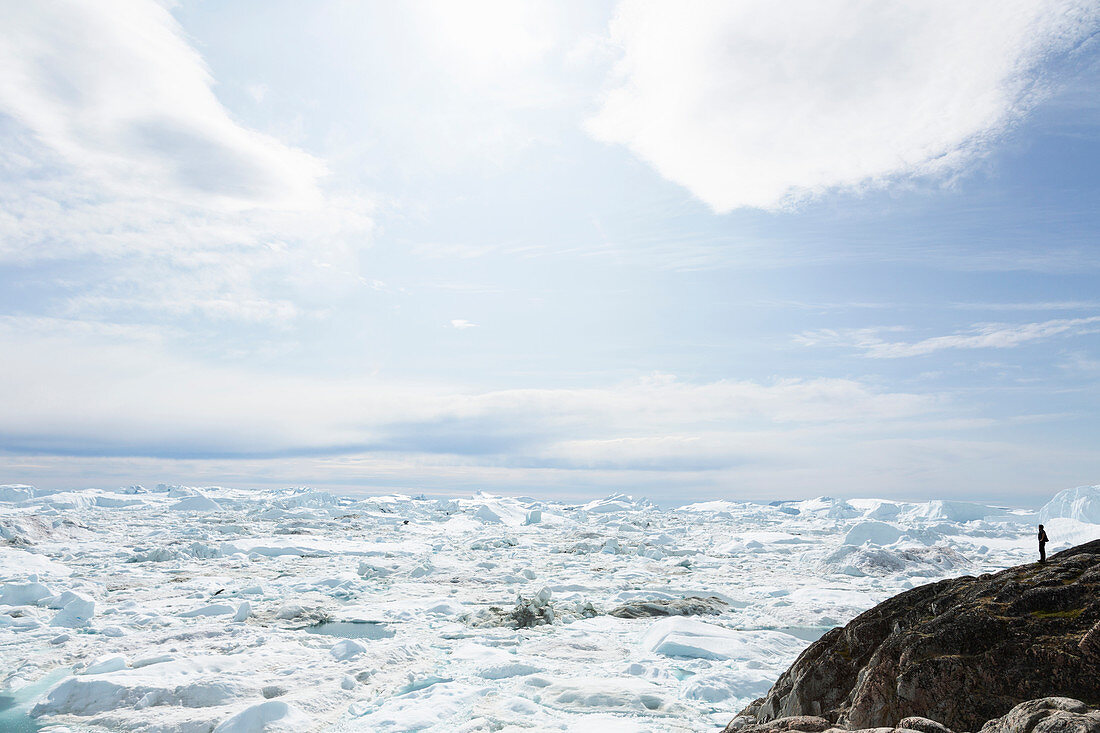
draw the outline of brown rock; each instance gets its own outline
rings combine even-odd
[[[891,726],[905,717],[922,716],[954,730],[977,731],[984,722],[1004,715],[1023,700],[1064,694],[1092,701],[1100,700],[1100,680],[1094,655],[1083,653],[1080,645],[1100,619],[1100,544],[1100,539],[1053,555],[1045,564],[1028,564],[978,578],[962,577],[922,586],[900,594],[867,611],[842,628],[835,628],[809,647],[777,681],[765,698],[743,712],[759,725],[778,718],[817,714],[834,724],[854,729]]]
[[[953,733],[950,729],[938,722],[930,719],[918,716],[911,716],[900,720],[897,724],[897,729],[908,729],[918,731],[921,733]]]
[[[728,725],[725,730],[731,733],[734,729],[740,733],[821,733],[831,727],[831,723],[825,719],[817,716],[802,715],[780,718],[761,724],[731,729]]]
[[[1079,700],[1062,697],[1048,697],[1028,701],[1017,705],[1002,717],[988,721],[981,729],[981,733],[1100,733],[1100,713],[1094,711],[1090,712],[1088,706]]]
[[[1084,654],[1100,658],[1100,620],[1082,637],[1079,648]]]

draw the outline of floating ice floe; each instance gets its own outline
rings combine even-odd
[[[888,545],[898,540],[902,535],[902,531],[893,525],[878,521],[868,520],[859,522],[848,531],[843,540],[843,545],[861,545],[865,544],[880,545]]]
[[[99,657],[87,666],[82,672],[83,675],[89,675],[109,673],[125,669],[129,667],[129,663],[123,655],[117,654],[107,654]]]
[[[213,733],[292,733],[309,730],[316,721],[294,705],[280,700],[269,700],[249,707],[234,715],[214,728]]]
[[[625,678],[617,680],[597,679],[569,679],[532,676],[526,679],[526,693],[532,700],[550,708],[589,713],[598,712],[625,714],[672,713],[681,707],[677,701],[672,690],[643,679]]]
[[[54,593],[45,585],[35,581],[24,583],[5,583],[0,589],[0,605],[8,605],[13,606],[37,604],[41,600],[52,597]]]
[[[954,571],[970,567],[970,561],[956,550],[948,546],[887,548],[867,545],[861,547],[845,544],[826,556],[819,566],[822,570],[854,576],[878,576],[903,573],[913,576],[925,577],[947,575]]]
[[[654,505],[650,502],[622,494],[616,494],[606,498],[593,501],[583,505],[582,510],[591,514],[602,514],[618,512],[632,512],[645,510],[650,508]]]
[[[331,655],[338,660],[346,660],[368,651],[366,646],[352,639],[345,639],[333,645],[330,650]]]
[[[687,699],[715,703],[731,700],[760,697],[766,694],[776,680],[777,672],[772,667],[740,668],[691,676],[681,684],[681,695]]]
[[[159,547],[137,552],[127,558],[126,562],[165,562],[178,560],[184,557],[184,554],[178,550],[163,547]]]
[[[355,722],[363,730],[386,732],[422,731],[444,723],[461,723],[467,720],[466,711],[492,689],[487,686],[476,686],[456,681],[438,681],[389,698],[376,708],[365,711]]]
[[[236,613],[236,609],[231,605],[227,603],[212,603],[197,608],[182,612],[177,615],[183,618],[188,618],[227,615]]]
[[[50,622],[51,626],[78,628],[88,626],[95,612],[95,600],[81,594],[73,593],[71,598],[66,602]]]
[[[220,504],[214,500],[200,494],[196,494],[183,498],[169,507],[170,510],[178,512],[203,512],[220,511],[222,508]]]
[[[639,643],[644,649],[665,656],[722,660],[739,659],[744,660],[797,655],[805,646],[804,642],[788,634],[775,631],[736,631],[712,624],[684,617],[671,617],[655,622],[643,635]]]
[[[231,702],[252,691],[251,686],[236,676],[225,674],[239,666],[241,660],[223,656],[205,656],[187,660],[171,660],[105,673],[70,677],[57,684],[31,712],[36,717],[54,714],[88,716],[121,708],[147,708],[157,706],[178,706],[197,708],[220,705]]]

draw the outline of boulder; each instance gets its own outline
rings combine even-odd
[[[1048,697],[1031,700],[1017,705],[1002,717],[987,721],[981,729],[981,733],[1100,733],[1100,711],[1090,710],[1086,704],[1079,700],[1063,697]]]
[[[805,715],[780,718],[761,724],[751,725],[738,729],[740,733],[821,733],[831,727],[831,723],[822,717]]]
[[[909,727],[927,733],[913,717],[928,718],[956,731],[976,731],[987,721],[1006,715],[1020,702],[1054,695],[1100,701],[1100,680],[1090,634],[1100,619],[1100,543],[1100,539],[1057,553],[1044,564],[1033,563],[978,577],[960,577],[914,588],[868,610],[842,628],[835,628],[806,649],[764,697],[737,717],[726,730],[745,729],[746,722],[757,725],[792,716],[814,715],[849,729]],[[1060,716],[1048,726],[1073,726],[1085,723]]]
[[[921,733],[953,733],[950,729],[937,721],[927,718],[919,716],[911,716],[903,719],[898,722],[896,728],[914,731]]]

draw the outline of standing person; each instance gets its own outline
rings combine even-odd
[[[1045,562],[1046,558],[1045,551],[1045,546],[1048,541],[1048,537],[1042,524],[1038,524],[1038,533],[1037,538],[1038,538],[1040,558],[1039,562]]]

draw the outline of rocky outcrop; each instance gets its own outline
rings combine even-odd
[[[1100,711],[1092,710],[1081,701],[1062,697],[1049,697],[1029,701],[1018,705],[1002,717],[986,722],[980,733],[1100,733]]]
[[[1082,653],[1096,659],[1100,662],[1100,621],[1098,621],[1085,635],[1078,646]]]
[[[736,729],[741,733],[821,733],[833,727],[829,721],[818,716],[789,716],[760,724],[752,725]]]
[[[1027,701],[1012,708],[1006,715],[986,722],[980,733],[1100,733],[1100,710],[1091,709],[1083,701],[1061,697],[1049,697]],[[745,721],[745,726],[732,728],[739,733],[954,733],[950,729],[937,721],[917,716],[911,716],[898,721],[896,725],[852,730],[831,725],[826,719],[818,716],[795,716],[780,718],[764,723],[752,724],[740,716],[730,725]]]
[[[1100,702],[1100,668],[1095,627],[1100,620],[1100,544],[1098,540],[1056,554],[1044,564],[1030,564],[987,575],[946,580],[909,590],[858,616],[845,627],[833,629],[808,648],[772,687],[767,696],[749,706],[727,726],[727,731],[767,727],[781,718],[815,716],[846,729],[897,728],[903,719],[919,716],[958,731],[975,731],[1023,701],[1058,696],[1074,698],[1096,707]],[[1068,731],[1077,729],[1064,722],[1044,724]],[[1007,733],[1007,729],[997,728],[985,733]],[[1054,733],[1054,728],[1043,727],[1042,733]]]

